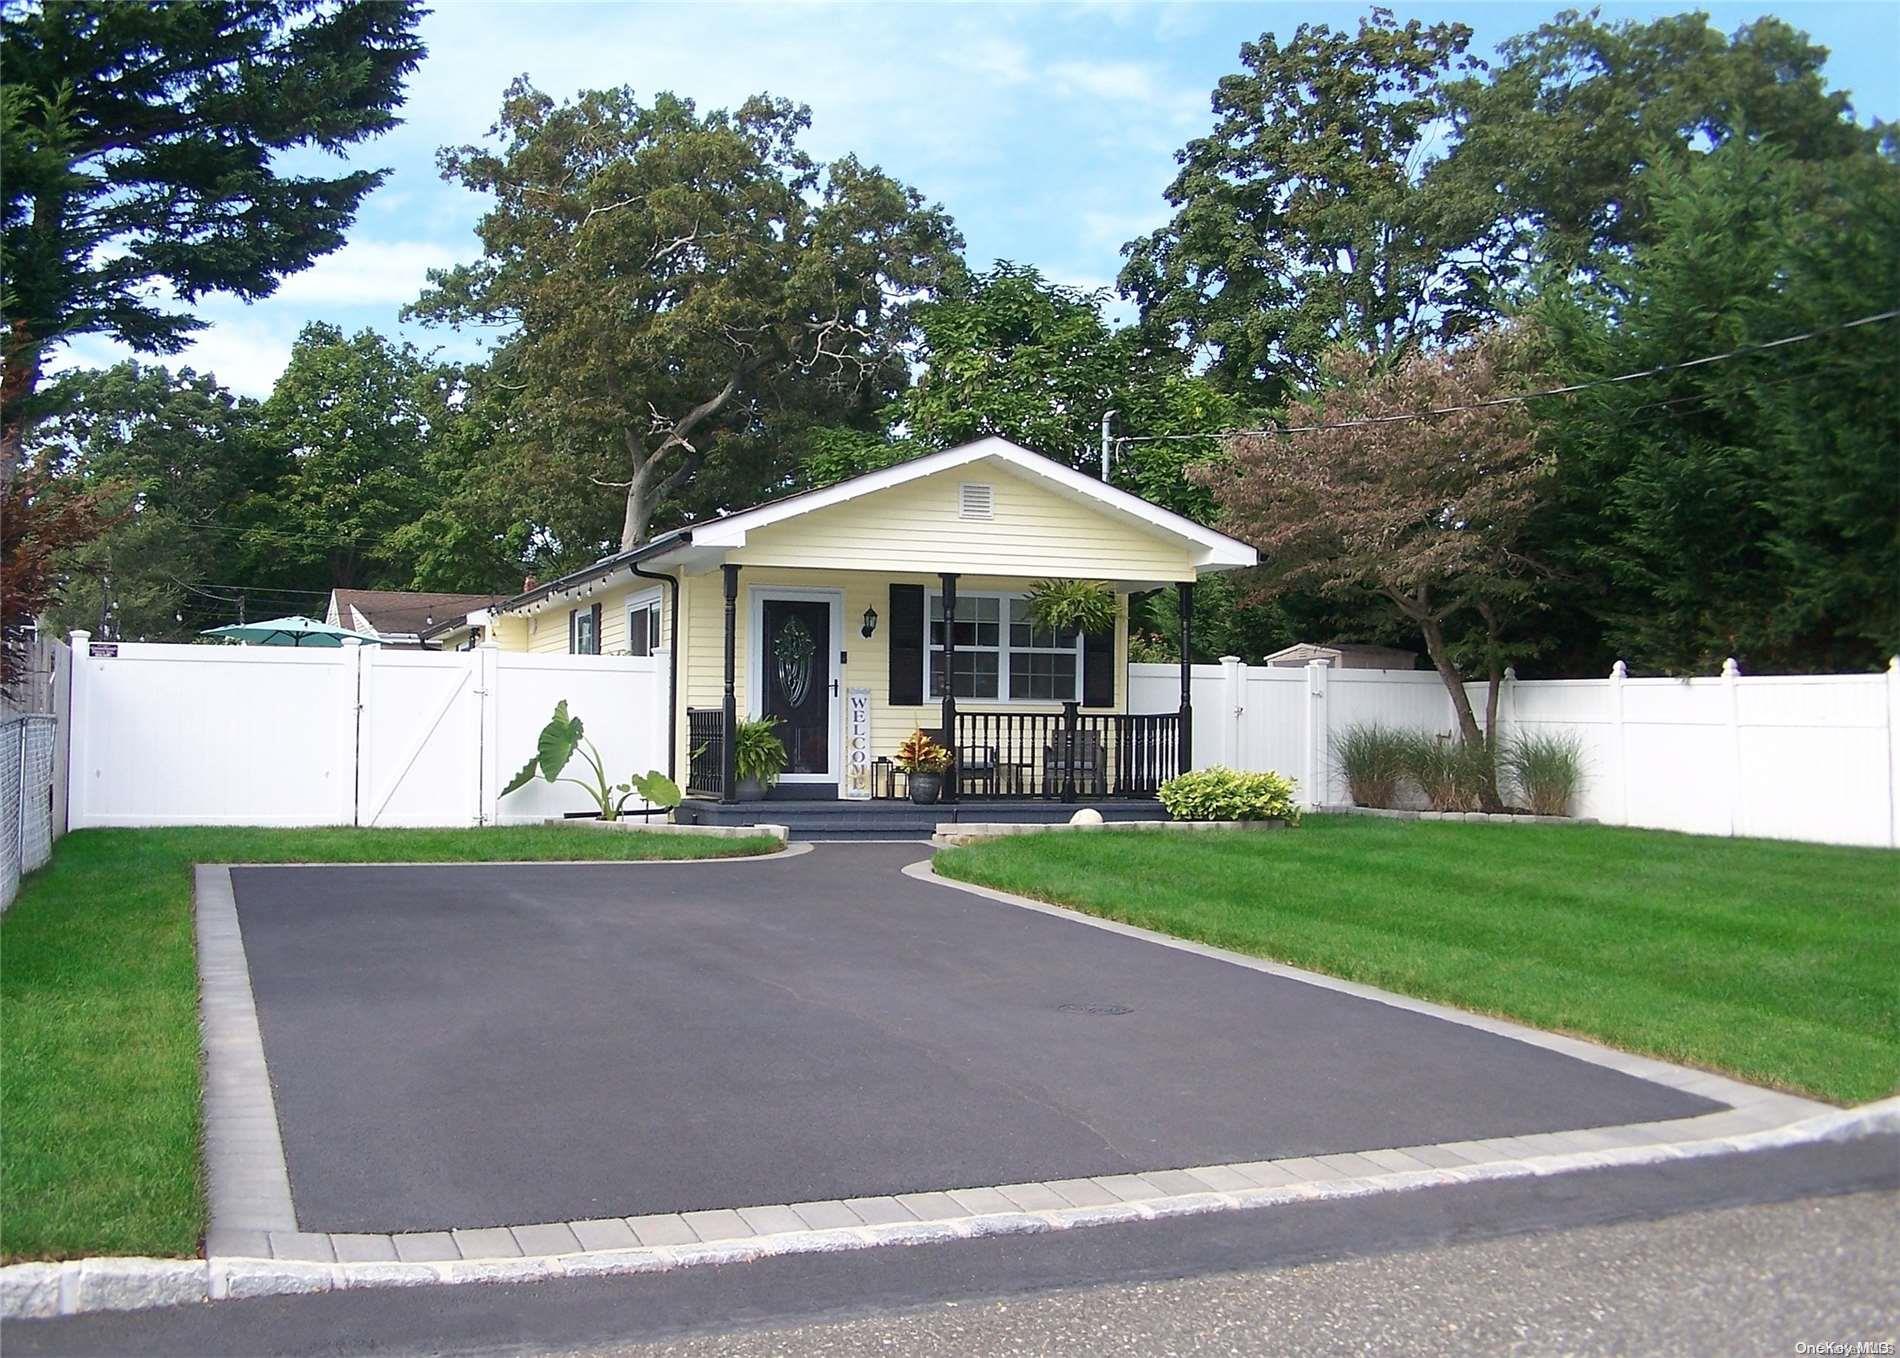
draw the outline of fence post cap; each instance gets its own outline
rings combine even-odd
[[[1733,656],[1724,660],[1721,673],[1724,678],[1740,677],[1741,671],[1738,662]]]
[[[1619,659],[1614,662],[1611,672],[1611,678],[1620,680],[1628,678],[1628,669],[1625,660]]]
[[[70,643],[76,650],[89,644],[92,633],[86,629],[75,629],[70,632]]]
[[[1503,679],[1514,682],[1518,679],[1514,666],[1507,666],[1503,672]]]

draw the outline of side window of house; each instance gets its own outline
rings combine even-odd
[[[600,651],[600,638],[599,634],[600,610],[598,604],[589,608],[577,609],[570,612],[570,654],[598,655]]]
[[[661,604],[656,599],[638,603],[629,610],[628,625],[629,653],[634,656],[650,656],[661,648]]]

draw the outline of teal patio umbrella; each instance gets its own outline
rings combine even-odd
[[[299,615],[293,615],[266,621],[234,624],[204,630],[201,635],[221,637],[249,644],[285,646],[341,647],[347,639],[354,639],[366,644],[380,644],[380,637],[353,631]]]

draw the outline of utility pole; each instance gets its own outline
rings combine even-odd
[[[111,638],[111,576],[109,571],[102,571],[100,577],[101,581],[97,635],[102,640]]]
[[[1100,447],[1101,479],[1105,484],[1110,482],[1112,441],[1110,431],[1110,421],[1117,412],[1112,408],[1104,412],[1101,423],[1101,443]]]

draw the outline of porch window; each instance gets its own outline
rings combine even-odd
[[[954,621],[955,659],[954,692],[957,697],[995,700],[998,696],[1002,653],[1001,600],[998,596],[958,595]],[[929,599],[930,636],[927,696],[941,699],[944,691],[943,675],[945,624],[942,596],[934,594]]]
[[[1009,696],[1016,701],[1068,701],[1078,699],[1078,675],[1080,671],[1080,634],[1073,630],[1058,632],[1034,627],[1030,619],[1027,598],[1017,595],[1009,599],[1010,620],[1009,639]]]
[[[1035,628],[1029,619],[1027,599],[1020,595],[959,593],[954,623],[956,648],[954,686],[955,697],[983,701],[1060,702],[1080,699],[1081,653],[1082,639],[1078,633]],[[941,595],[931,594],[928,603],[930,627],[926,694],[931,700],[943,697],[944,618]]]

